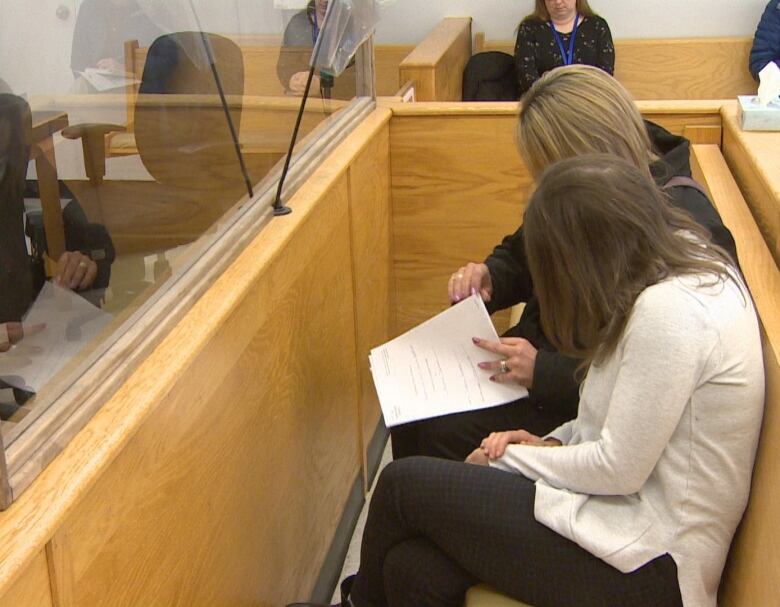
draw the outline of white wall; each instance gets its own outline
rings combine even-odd
[[[767,0],[590,0],[590,6],[609,21],[614,38],[650,38],[740,36],[752,36]],[[382,11],[383,17],[377,33],[377,41],[384,43],[417,43],[444,16],[473,16],[473,32],[485,31],[488,39],[513,39],[515,29],[521,18],[532,10],[534,0],[378,0],[384,4]]]

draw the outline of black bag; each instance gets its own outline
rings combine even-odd
[[[518,97],[518,91],[514,57],[506,53],[495,51],[474,54],[468,62],[464,70],[462,101],[515,101]]]

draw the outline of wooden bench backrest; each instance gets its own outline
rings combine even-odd
[[[759,449],[753,475],[751,495],[747,511],[734,542],[721,587],[720,605],[727,607],[777,604],[777,581],[780,576],[780,454],[780,307],[780,272],[731,173],[719,148],[713,145],[694,145],[693,150],[694,174],[705,187],[723,219],[735,238],[741,266],[761,320],[766,379],[766,405]]]
[[[401,82],[414,81],[417,101],[460,101],[462,97],[462,79],[465,66],[472,54],[471,39],[471,18],[445,18],[403,61],[400,66]]]
[[[752,39],[747,37],[729,37],[725,38],[645,39],[615,40],[616,58],[615,75],[636,99],[719,99],[734,98],[738,95],[755,93],[757,86],[748,70],[748,60]],[[514,54],[514,41],[486,41],[483,33],[477,33],[475,40],[475,52],[496,51]]]
[[[287,55],[286,59],[307,68],[312,49],[298,48],[281,48],[281,36],[228,36],[241,46],[244,57],[245,83],[245,96],[284,96],[286,87],[278,80],[277,65],[282,52]],[[391,96],[397,93],[402,83],[399,76],[399,67],[404,58],[414,49],[414,45],[375,45],[375,72],[378,96]],[[126,45],[126,69],[135,75],[136,80],[141,80],[148,48],[138,46],[137,42],[133,41]],[[348,70],[336,86],[342,88],[345,94],[351,91],[354,96],[355,84],[354,70]]]

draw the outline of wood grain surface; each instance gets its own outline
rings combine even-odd
[[[349,167],[375,136],[387,138],[388,110],[380,110],[345,141],[290,200],[293,213],[268,225],[127,381],[7,512],[0,513],[0,589],[6,590],[23,577],[47,544],[56,605],[279,605],[309,596],[350,490],[361,471],[359,406],[361,390],[358,358],[350,199],[352,192],[368,192],[358,179],[353,189]]]
[[[42,549],[35,557],[23,573],[4,593],[0,594],[0,607],[49,607],[53,606],[46,555]]]
[[[734,236],[743,273],[752,295],[763,327],[762,334],[766,380],[766,403],[760,443],[754,470],[749,505],[734,542],[722,583],[720,602],[725,607],[745,607],[757,605],[774,605],[777,601],[777,580],[780,573],[780,553],[777,549],[780,538],[780,528],[777,524],[780,508],[780,383],[780,272],[732,175],[720,150],[715,146],[693,146],[695,175],[704,184],[724,221]]]
[[[415,86],[416,98],[420,101],[460,101],[462,97],[462,84],[463,70],[471,55],[471,18],[459,18],[451,17],[443,20],[400,64],[400,82],[413,81]]]
[[[753,132],[741,131],[735,102],[724,106],[723,111],[724,131],[723,152],[730,169],[744,194],[750,208],[776,262],[780,265],[780,132]]]
[[[468,261],[481,261],[504,236],[514,231],[520,224],[525,202],[532,180],[521,161],[514,142],[515,116],[511,113],[496,115],[394,116],[391,125],[391,147],[395,280],[396,290],[397,331],[405,331],[448,307],[447,282],[452,272]]]

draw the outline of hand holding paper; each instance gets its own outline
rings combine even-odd
[[[371,351],[369,361],[386,424],[392,426],[443,415],[497,406],[527,396],[528,391],[520,385],[508,383],[503,384],[490,381],[490,373],[479,368],[478,364],[483,361],[502,360],[502,356],[482,350],[471,340],[475,337],[486,341],[499,342],[498,337],[481,298],[472,296],[397,338]]]

